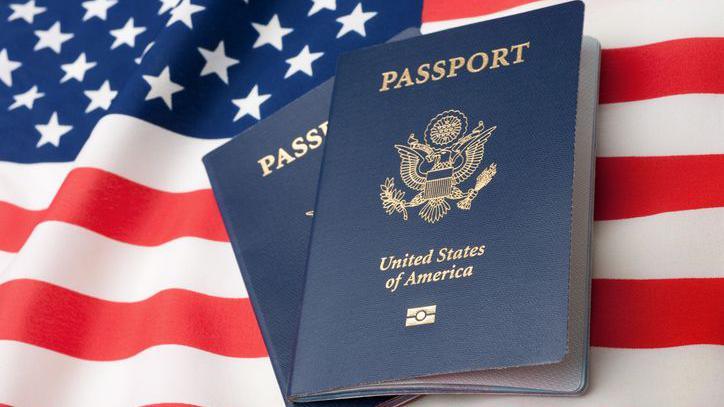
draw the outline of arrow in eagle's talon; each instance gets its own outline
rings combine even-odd
[[[468,210],[471,208],[471,204],[473,200],[477,197],[477,192],[475,189],[471,189],[467,194],[465,198],[459,201],[458,200],[457,207],[460,209],[464,210]]]

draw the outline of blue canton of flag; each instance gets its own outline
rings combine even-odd
[[[337,56],[343,51],[382,42],[408,26],[419,26],[420,1],[345,1],[326,0],[300,1],[162,0],[158,2],[143,0],[94,0],[81,2],[29,0],[23,3],[2,2],[0,19],[5,20],[0,38],[0,122],[0,160],[26,163],[74,160],[97,121],[107,113],[121,113],[134,116],[179,133],[199,138],[220,138],[232,136],[304,93],[333,74]]]

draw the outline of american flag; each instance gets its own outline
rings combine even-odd
[[[166,403],[241,406],[282,406],[282,400],[200,159],[204,154],[331,76],[339,52],[386,40],[404,27],[422,24],[423,33],[554,4],[560,0],[426,0],[422,5],[415,1],[331,0],[264,1],[260,0],[92,0],[88,1],[2,0],[0,8],[0,403],[22,406],[139,405]],[[724,117],[724,4],[719,0],[587,0],[585,31],[603,44],[598,133],[591,343],[591,383],[585,397],[560,399],[506,396],[429,396],[414,406],[559,406],[715,406],[724,400]]]

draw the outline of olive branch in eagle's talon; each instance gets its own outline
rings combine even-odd
[[[402,214],[404,220],[408,220],[408,214],[406,209],[407,203],[404,199],[405,192],[394,188],[394,178],[386,178],[384,184],[380,185],[381,192],[380,193],[380,197],[384,209],[387,214],[390,215],[395,212],[398,212]]]

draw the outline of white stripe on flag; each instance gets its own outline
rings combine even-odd
[[[712,16],[722,16],[721,0],[700,0],[695,2],[684,0],[584,0],[586,6],[584,32],[597,38],[605,48],[626,47],[688,37],[724,37],[724,25],[721,18],[712,18]],[[422,33],[428,33],[472,23],[506,16],[565,2],[567,0],[542,0],[496,13],[483,16],[431,22],[422,23]]]
[[[593,266],[594,278],[639,279],[659,279],[724,277],[724,232],[724,208],[711,208],[658,214],[651,216],[620,220],[598,221],[594,223]]]
[[[243,359],[220,356],[192,348],[174,345],[163,345],[148,349],[139,354],[127,359],[109,362],[85,361],[23,343],[0,340],[0,356],[3,366],[0,370],[0,403],[21,406],[136,406],[154,403],[183,402],[189,404],[211,406],[283,406],[283,401],[268,358]]]
[[[724,95],[712,94],[688,94],[631,102],[600,105],[597,116],[597,132],[598,136],[597,155],[601,157],[608,156],[653,156],[715,154],[724,154]]]
[[[205,154],[229,139],[204,140],[185,136],[133,117],[119,114],[113,114],[104,117],[99,121],[74,163],[20,164],[0,161],[0,200],[28,209],[44,209],[49,206],[66,176],[72,168],[89,167],[103,170],[151,188],[169,192],[183,192],[211,188],[201,159]]]
[[[208,152],[227,141],[227,138],[209,140],[193,138],[180,134],[131,116],[112,114],[102,118],[97,124],[76,160],[76,166],[99,168],[152,188],[170,192],[181,192],[209,188],[209,182],[201,158]]]
[[[0,281],[4,282],[6,269],[10,264],[17,256],[17,253],[12,253],[0,251]]]
[[[158,246],[148,247],[133,245],[110,239],[83,228],[60,222],[51,221],[39,224],[21,251],[16,254],[0,252],[0,284],[15,279],[36,279],[109,301],[133,302],[143,300],[165,289],[180,288],[218,297],[240,298],[248,296],[238,269],[231,246],[225,242],[217,242],[191,237],[183,237]],[[3,262],[9,262],[5,268],[1,267]]]
[[[7,202],[26,209],[37,210],[44,209],[49,205],[66,176],[73,167],[72,163],[54,163],[22,164],[0,161],[0,202]]]

